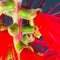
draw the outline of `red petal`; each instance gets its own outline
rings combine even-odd
[[[6,56],[7,54],[9,44],[11,46],[13,42],[13,38],[9,35],[7,30],[3,31],[0,31],[0,56]]]
[[[55,21],[57,21],[57,17],[55,16],[50,15],[42,13],[37,13],[37,15],[34,19],[34,23],[38,26],[40,31],[46,42],[48,46],[49,47],[59,53],[60,49],[60,42],[59,44],[60,40],[60,24]]]
[[[20,55],[21,60],[41,60],[39,59],[44,60],[45,60],[41,55],[40,57],[37,53],[33,52],[30,50],[26,48],[24,48]]]
[[[56,16],[60,18],[60,13],[59,13],[54,16]]]

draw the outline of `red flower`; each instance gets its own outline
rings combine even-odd
[[[39,28],[39,32],[40,31],[43,37],[47,44],[47,46],[55,51],[60,54],[60,42],[59,44],[60,40],[60,23],[58,23],[60,20],[58,17],[47,14],[42,13],[38,12],[36,17],[34,19],[35,26],[36,24]]]
[[[54,16],[49,15],[47,14],[41,13],[37,13],[37,15],[34,19],[34,23],[38,26],[39,30],[41,33],[43,37],[46,42],[48,47],[53,50],[57,52],[59,56],[57,57],[60,57],[60,42],[59,44],[60,40],[60,24],[59,23],[60,19]],[[14,46],[13,41],[13,37],[9,35],[8,31],[6,30],[4,31],[0,31],[0,56],[4,57],[3,58],[3,60],[6,58],[8,49],[10,46],[11,51],[13,48],[14,51],[15,59],[18,60],[17,57],[17,56]],[[24,48],[21,53],[20,55],[20,59],[23,60],[48,60],[55,59],[55,56],[52,56],[48,58],[47,59],[43,56],[38,55],[36,52],[33,52],[27,48]],[[37,41],[36,39],[35,42]],[[40,43],[39,40],[38,42]]]

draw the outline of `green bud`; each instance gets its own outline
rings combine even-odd
[[[28,18],[30,11],[26,9],[20,9],[18,13],[19,16],[24,19],[28,19]]]
[[[10,28],[13,30],[17,32],[18,28],[18,26],[15,22],[14,24],[12,24]]]
[[[33,33],[33,31],[34,31],[32,26],[28,25],[23,25],[25,26],[22,26],[21,30],[23,34],[26,34]]]
[[[15,4],[13,3],[15,2],[10,1],[8,2],[4,2],[5,10],[9,11],[13,9],[14,9]]]
[[[22,49],[24,45],[20,40],[19,42],[18,40],[14,42],[15,47],[18,52],[20,52],[21,48]]]
[[[15,34],[18,30],[18,25],[15,23],[11,25],[8,29],[9,33],[12,35],[14,35],[14,32]]]
[[[27,36],[25,35],[22,36],[22,41],[25,42],[27,41]]]

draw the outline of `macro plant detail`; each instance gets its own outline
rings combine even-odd
[[[48,14],[54,9],[52,9],[53,7],[47,11],[45,12],[44,13],[41,7],[43,6],[44,3],[45,5],[45,0],[43,0],[40,2],[40,6],[38,8],[37,4],[34,9],[31,9],[30,6],[27,5],[21,6],[21,2],[24,2],[21,0],[2,0],[4,1],[0,1],[0,49],[1,47],[0,52],[0,60],[53,60],[60,59],[60,43],[59,45],[60,39],[60,13],[54,14]],[[55,7],[55,8],[60,5],[60,3],[58,3]],[[25,1],[29,2],[27,0]],[[32,4],[32,2],[29,3]],[[46,50],[43,49],[45,48]]]

